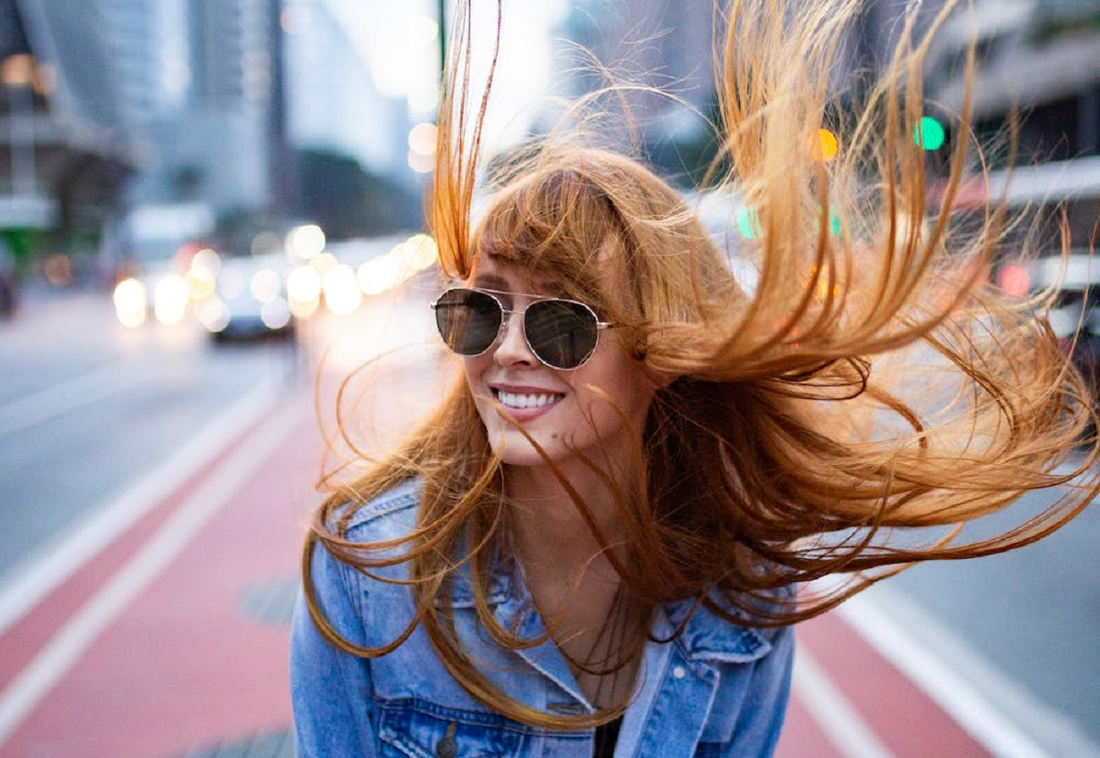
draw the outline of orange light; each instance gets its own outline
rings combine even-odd
[[[836,135],[828,129],[824,128],[819,128],[818,133],[819,141],[817,155],[819,159],[827,162],[836,158],[839,152],[839,141]]]

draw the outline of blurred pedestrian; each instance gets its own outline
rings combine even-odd
[[[16,276],[14,260],[5,241],[0,237],[0,318],[9,318],[15,315],[18,304],[18,284]]]
[[[293,627],[291,674],[298,751],[301,756],[428,755],[769,756],[776,743],[789,695],[793,623],[815,615],[911,561],[986,555],[1028,543],[1068,520],[1096,491],[1095,479],[1011,532],[964,542],[956,527],[1012,503],[1024,491],[1066,483],[1096,459],[1096,444],[1073,472],[1058,468],[1091,415],[1082,381],[1029,304],[994,291],[982,276],[1007,222],[995,207],[977,234],[957,234],[947,213],[964,167],[962,148],[953,156],[943,207],[925,208],[924,157],[909,135],[921,112],[919,75],[925,41],[910,41],[911,23],[884,83],[850,122],[835,124],[843,153],[827,162],[819,149],[832,57],[857,4],[848,1],[740,0],[730,11],[719,80],[727,183],[746,204],[758,280],[747,290],[684,200],[640,161],[591,145],[590,135],[557,132],[517,154],[493,160],[489,197],[476,223],[471,220],[484,108],[468,103],[462,45],[454,48],[441,113],[431,221],[449,283],[432,305],[443,342],[461,358],[461,376],[435,413],[358,481],[336,488],[315,515],[303,555],[304,593]],[[790,589],[834,573],[848,578],[837,590]],[[470,45],[463,14],[453,38]]]

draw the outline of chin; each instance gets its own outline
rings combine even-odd
[[[547,461],[520,432],[514,430],[504,433],[504,439],[489,439],[493,452],[501,455],[501,461],[504,465],[520,467],[535,467],[546,466]],[[555,454],[555,449],[536,436],[536,440],[550,460],[556,462],[561,456]]]

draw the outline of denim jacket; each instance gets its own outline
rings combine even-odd
[[[298,758],[343,758],[377,756],[390,758],[592,756],[594,730],[551,730],[527,726],[496,713],[466,692],[441,663],[421,626],[394,652],[370,660],[336,650],[317,632],[300,596],[293,623],[290,660],[291,688]],[[732,625],[700,607],[676,639],[668,643],[647,642],[638,674],[640,686],[623,719],[615,757],[684,758],[708,756],[771,757],[787,705],[793,650],[793,629],[760,630]],[[472,589],[460,572],[453,589],[456,631],[473,661],[504,692],[530,706],[550,713],[576,714],[593,712],[563,656],[550,640],[530,650],[505,651],[478,632]],[[404,631],[415,611],[409,586],[372,580],[338,561],[318,545],[312,559],[312,580],[318,601],[329,623],[350,642],[371,647],[390,644]],[[411,480],[359,508],[349,524],[348,538],[359,543],[406,536],[416,523],[417,483]],[[503,575],[492,578],[489,604],[506,629],[517,619],[522,636],[539,637],[544,628],[527,590]],[[656,610],[651,637],[666,640],[692,606],[692,602],[672,603]],[[407,563],[377,572],[389,578],[407,577]]]

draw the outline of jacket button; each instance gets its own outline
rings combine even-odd
[[[680,666],[676,666],[673,670],[673,676],[677,679],[683,679],[686,675],[686,670]]]

